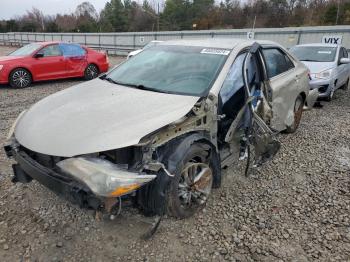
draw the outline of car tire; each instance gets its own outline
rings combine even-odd
[[[93,64],[89,64],[86,68],[84,74],[84,79],[87,80],[91,80],[97,77],[98,77],[99,73],[99,70],[97,66]]]
[[[328,102],[331,102],[333,98],[335,90],[335,87],[332,87],[330,92],[326,98],[324,99]]]
[[[304,100],[301,94],[300,93],[296,99],[294,107],[294,119],[293,124],[286,129],[286,133],[293,133],[298,129],[301,119],[303,111],[304,104]]]
[[[10,74],[9,79],[9,83],[11,87],[16,88],[25,88],[29,86],[32,82],[32,77],[31,73],[27,70],[23,68],[16,68],[18,69],[14,69]]]
[[[190,217],[196,212],[204,207],[211,192],[213,186],[215,165],[213,153],[208,152],[208,145],[201,143],[194,143],[182,156],[177,165],[174,178],[170,182],[167,199],[168,214],[177,218],[182,219]]]
[[[341,88],[346,91],[349,90],[350,80],[348,77],[347,81]]]

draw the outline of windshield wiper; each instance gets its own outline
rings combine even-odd
[[[141,84],[137,85],[138,84],[129,84],[125,85],[127,86],[143,90],[151,91],[156,92],[163,93],[167,93],[166,91],[162,91],[151,87],[145,86]]]
[[[166,91],[158,90],[158,89],[142,85],[143,84],[134,84],[119,82],[113,80],[115,84],[116,84],[124,86],[131,87],[137,89],[145,90],[150,91],[161,93],[169,93]]]
[[[105,80],[110,82],[114,84],[130,87],[143,90],[151,91],[161,93],[170,93],[170,92],[159,90],[155,88],[145,86],[141,84],[132,84],[121,82],[116,81],[109,77],[103,77],[102,80]]]
[[[111,83],[116,84],[120,84],[111,78],[109,77],[105,77],[103,78],[101,79],[104,80],[105,80]]]
[[[321,62],[317,60],[306,59],[303,59],[299,61],[313,62]]]

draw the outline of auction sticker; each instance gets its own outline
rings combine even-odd
[[[225,55],[225,56],[229,55],[230,51],[229,50],[217,49],[204,49],[200,52],[203,54],[210,54],[221,55]]]

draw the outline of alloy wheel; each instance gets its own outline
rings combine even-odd
[[[210,194],[213,182],[213,174],[211,169],[208,164],[194,162],[190,161],[184,167],[181,173],[181,177],[179,182],[178,191],[178,196],[180,200],[181,205],[186,209],[200,206],[205,204]]]
[[[93,65],[89,65],[87,68],[86,74],[88,79],[93,79],[97,77],[98,75],[98,71],[97,67]]]
[[[31,78],[29,74],[26,70],[18,70],[13,73],[12,78],[13,83],[18,87],[22,87],[21,88],[25,87],[29,85],[31,81]]]

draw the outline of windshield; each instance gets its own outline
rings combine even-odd
[[[24,46],[9,54],[9,56],[26,56],[30,55],[35,51],[41,47],[41,44],[36,43],[32,43]]]
[[[304,61],[323,62],[333,62],[335,59],[337,47],[313,46],[297,46],[290,49],[290,52],[296,56],[300,61]]]
[[[109,73],[105,78],[118,84],[160,92],[178,94],[197,96],[205,96],[213,83],[227,58],[230,50],[218,49],[209,49],[201,47],[177,46],[169,46],[159,45],[148,49],[128,60]]]

